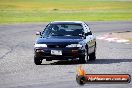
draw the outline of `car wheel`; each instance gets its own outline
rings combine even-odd
[[[43,60],[39,58],[34,56],[34,63],[37,65],[41,65],[42,61]]]
[[[96,59],[96,45],[95,48],[94,52],[89,55],[89,61],[95,61]]]
[[[89,61],[92,61],[96,60],[96,55],[94,51],[93,53],[89,55]]]
[[[85,55],[79,58],[79,62],[82,63],[86,63],[88,60],[88,50],[86,48],[85,53]]]

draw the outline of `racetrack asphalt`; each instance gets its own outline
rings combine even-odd
[[[132,75],[132,44],[119,43],[113,42],[109,42],[102,40],[98,40],[97,38],[97,60],[94,62],[89,62],[85,64],[81,64],[80,64],[76,61],[48,61],[50,62],[43,61],[42,65],[38,66],[34,64],[33,59],[34,51],[33,53],[34,44],[35,40],[38,36],[35,35],[36,31],[42,31],[46,25],[48,23],[21,23],[17,24],[1,24],[0,27],[0,88],[80,88],[78,87],[87,88],[132,88],[132,83],[126,84],[87,84],[83,86],[78,85],[76,82],[76,68],[80,65],[82,65],[86,72],[90,74],[128,74]],[[112,32],[132,31],[132,21],[116,21],[112,22],[87,22],[93,32],[97,37],[104,34]]]

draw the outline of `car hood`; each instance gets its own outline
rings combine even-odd
[[[41,37],[37,39],[37,44],[74,44],[78,43],[83,40],[81,37],[64,37],[60,36],[62,37],[49,37],[45,38]]]

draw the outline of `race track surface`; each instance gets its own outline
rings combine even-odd
[[[0,25],[0,88],[76,88],[81,86],[77,84],[75,79],[76,73],[76,69],[80,64],[76,61],[53,61],[47,62],[43,60],[43,64],[38,66],[35,65],[33,61],[33,49],[35,40],[38,36],[35,35],[36,31],[40,31],[44,28],[47,23],[24,23],[22,24],[6,24]],[[85,64],[82,64],[87,73],[94,74],[128,74],[132,75],[132,44],[119,43],[106,41],[97,39],[97,60],[94,62],[89,62]],[[87,22],[89,25],[94,34],[97,36],[112,32],[132,31],[132,21],[124,21],[120,22]],[[132,88],[132,83],[128,83],[130,84],[87,84],[81,87],[83,88]]]

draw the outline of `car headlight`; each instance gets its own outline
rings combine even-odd
[[[34,47],[47,47],[47,45],[45,44],[35,44]]]
[[[80,44],[71,44],[69,45],[65,46],[67,47],[82,47],[82,45]]]

